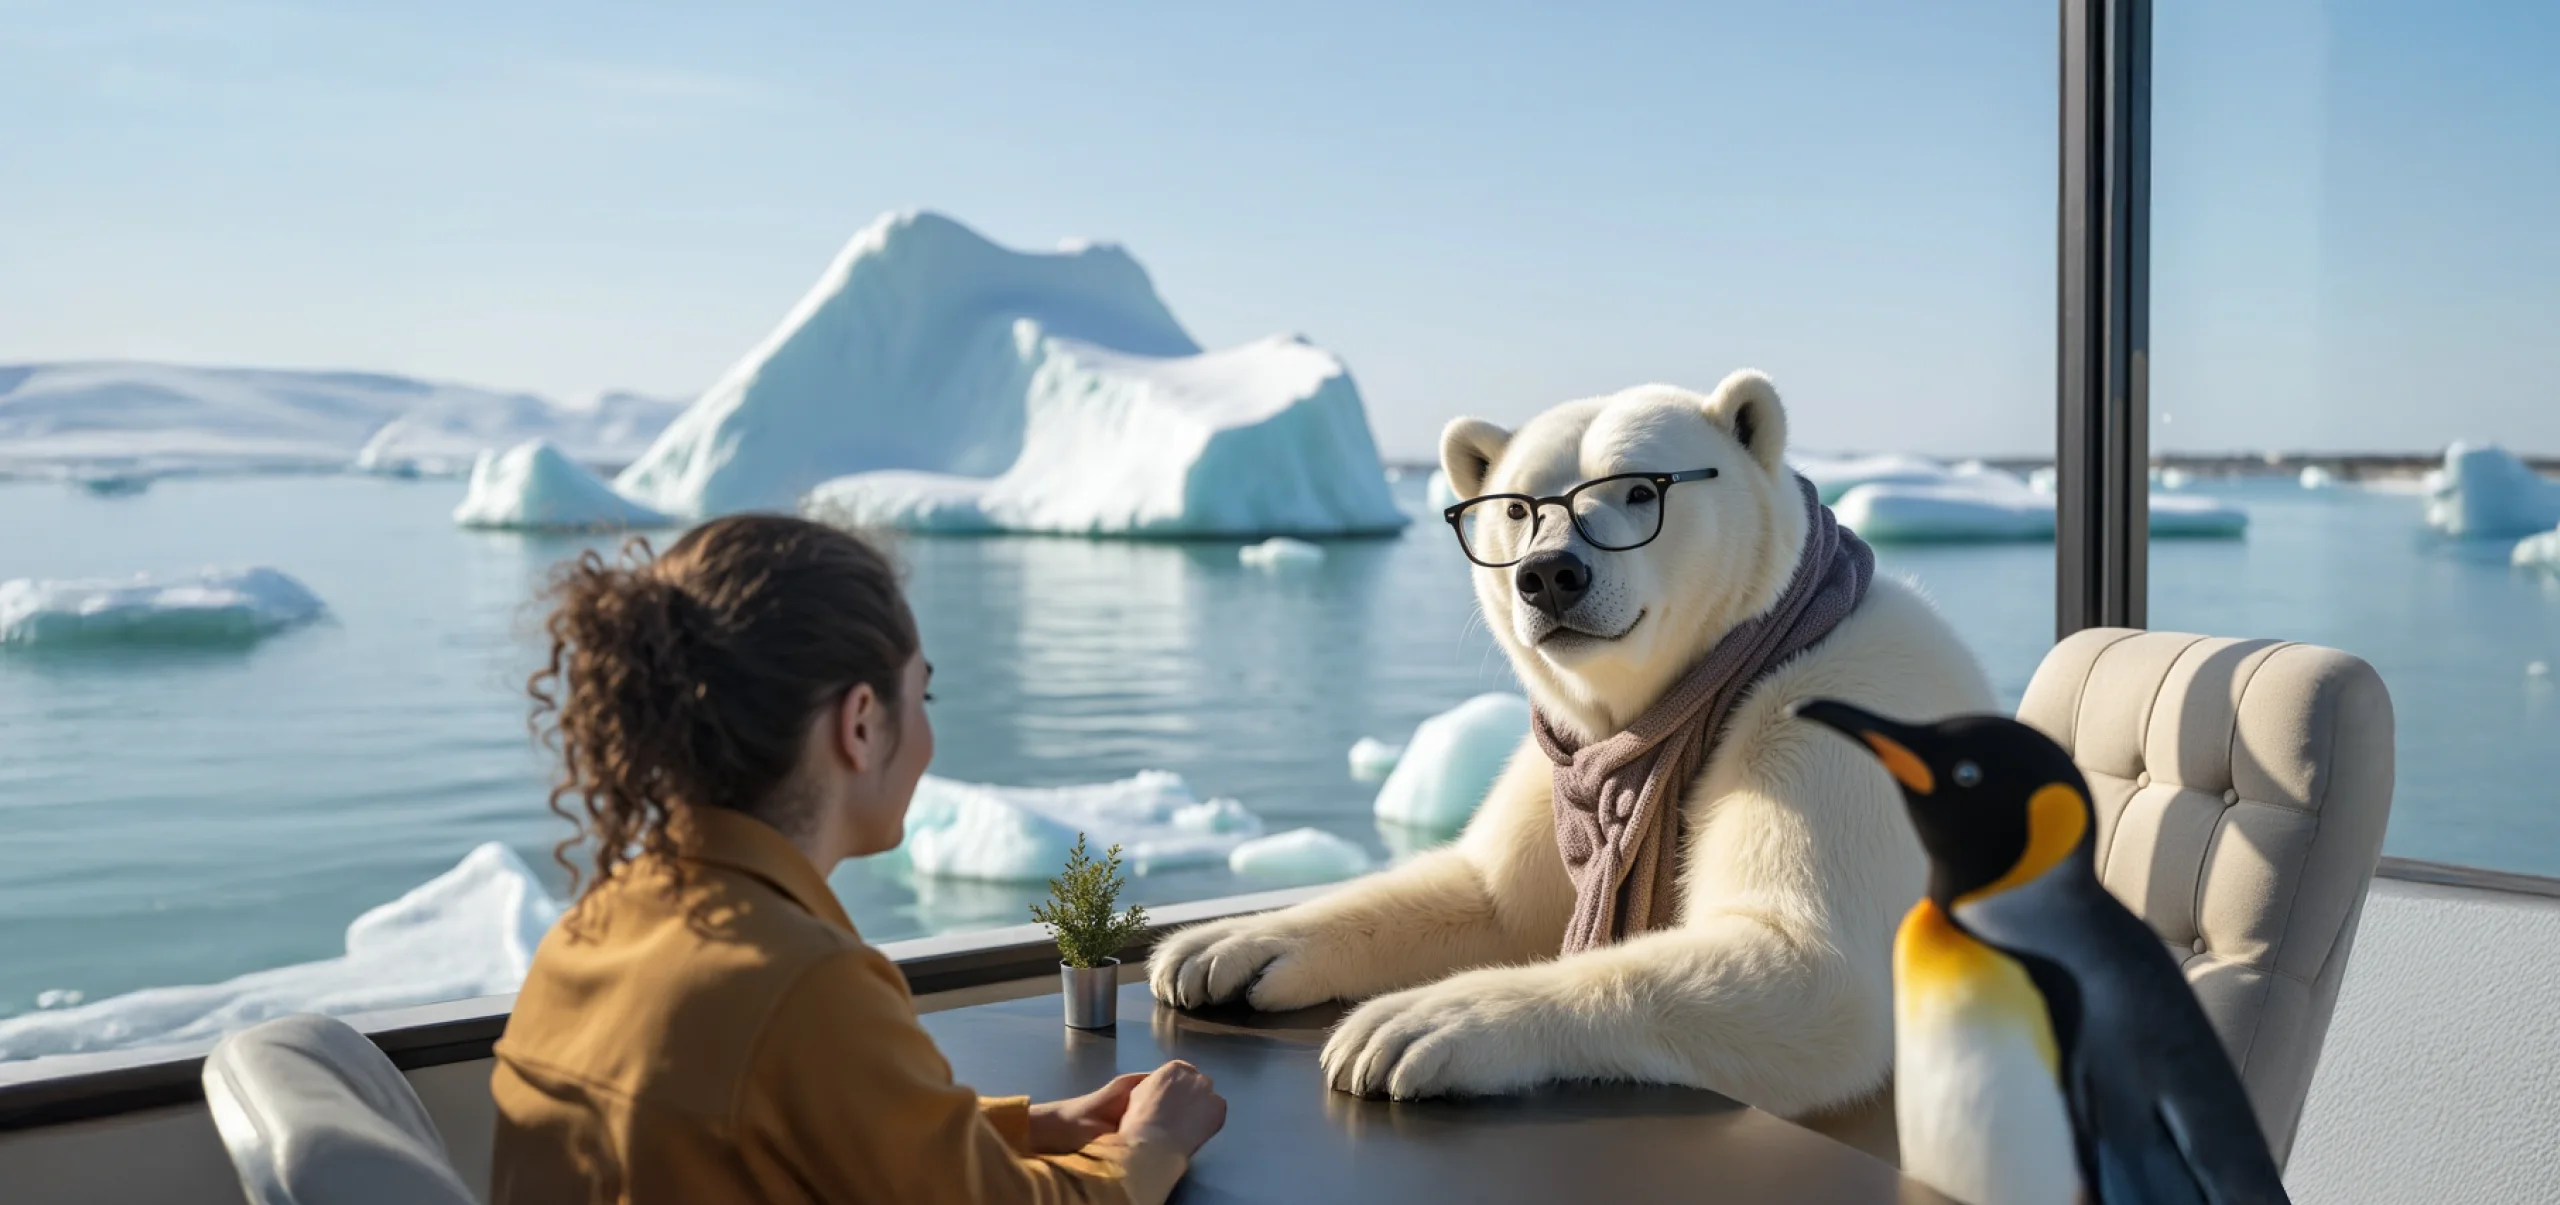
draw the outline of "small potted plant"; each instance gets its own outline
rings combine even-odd
[[[1125,884],[1120,872],[1120,846],[1113,844],[1098,862],[1087,853],[1084,834],[1080,833],[1062,874],[1050,881],[1051,900],[1031,905],[1032,917],[1049,928],[1060,952],[1066,1026],[1081,1029],[1107,1029],[1115,1026],[1119,960],[1116,954],[1148,924],[1145,909],[1134,905],[1116,912],[1117,899]]]

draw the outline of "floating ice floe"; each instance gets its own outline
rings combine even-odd
[[[2526,537],[2517,543],[2511,553],[2511,563],[2520,567],[2536,567],[2560,573],[2560,528]]]
[[[1276,537],[1257,544],[1245,546],[1239,550],[1239,560],[1244,566],[1268,569],[1303,567],[1321,563],[1325,557],[1325,550],[1319,545],[1305,541],[1283,537]]]
[[[274,568],[257,567],[240,570],[206,570],[195,575],[74,580],[16,579],[0,583],[0,647],[39,647],[122,644],[217,644],[249,641],[318,619],[326,609],[316,595],[295,579]]]
[[[1368,782],[1382,781],[1391,773],[1404,752],[1403,746],[1385,743],[1374,738],[1363,737],[1354,743],[1348,753],[1350,774],[1354,780]]]
[[[831,522],[940,531],[1002,530],[1095,535],[1313,535],[1394,532],[1408,521],[1393,501],[1357,389],[1338,357],[1293,337],[1204,352],[1169,312],[1138,262],[1120,247],[1075,243],[1049,254],[1013,252],[936,213],[887,216],[857,235],[778,327],[686,411],[616,482],[625,495],[669,513],[693,517],[796,505]]]
[[[340,957],[259,971],[216,984],[149,988],[67,1007],[52,1007],[0,1021],[0,1061],[167,1043],[203,1041],[268,1018],[295,1013],[345,1014],[512,992],[519,987],[542,937],[561,910],[514,851],[492,842],[472,850],[457,866],[389,903],[365,912],[349,925]]]
[[[670,526],[668,517],[624,498],[605,482],[576,465],[546,440],[522,443],[502,453],[483,451],[473,466],[465,499],[452,516],[458,525],[473,528],[546,531],[590,531],[640,529]]]
[[[1948,470],[1937,482],[1916,484],[1884,482],[1857,485],[1832,504],[1841,522],[1871,542],[1897,542],[2043,540],[2053,538],[2056,528],[2056,497],[2003,470],[1970,464],[1962,470]],[[2151,534],[2162,537],[2236,537],[2246,533],[2246,511],[2202,496],[2152,493],[2149,500]]]
[[[2433,479],[2426,508],[2428,525],[2448,535],[2465,538],[2517,537],[2560,526],[2560,482],[2541,477],[2520,459],[2497,445],[2475,446],[2457,442],[2448,447],[2443,467]]]
[[[1379,820],[1426,829],[1454,829],[1467,823],[1529,731],[1530,709],[1526,699],[1516,694],[1494,692],[1480,695],[1421,723],[1375,798],[1374,812]]]
[[[1251,840],[1237,846],[1228,856],[1229,871],[1240,876],[1300,883],[1334,882],[1368,872],[1373,863],[1364,849],[1341,837],[1313,828],[1302,828]]]
[[[928,777],[920,784],[907,815],[903,846],[882,857],[905,860],[918,875],[1006,882],[1040,883],[1058,874],[1081,831],[1093,852],[1119,844],[1127,872],[1143,876],[1169,867],[1221,864],[1238,845],[1264,833],[1261,820],[1233,799],[1198,800],[1181,777],[1166,771],[1147,771],[1117,782],[1054,788],[996,787]]]

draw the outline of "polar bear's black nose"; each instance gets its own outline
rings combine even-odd
[[[1559,549],[1538,553],[1523,560],[1515,570],[1515,586],[1524,601],[1558,620],[1589,590],[1593,578],[1587,564],[1570,552]]]

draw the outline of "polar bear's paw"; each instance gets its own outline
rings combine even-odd
[[[1182,1009],[1239,1001],[1263,1011],[1282,1011],[1321,1003],[1334,998],[1333,990],[1316,980],[1314,963],[1302,938],[1263,915],[1232,918],[1180,930],[1159,944],[1149,959],[1149,983],[1156,1000]]]
[[[1502,972],[1478,972],[1380,997],[1354,1010],[1332,1032],[1319,1058],[1328,1083],[1337,1090],[1359,1095],[1411,1099],[1431,1096],[1492,1094],[1519,1090],[1551,1078],[1543,1056],[1545,1013],[1535,993],[1500,978]]]

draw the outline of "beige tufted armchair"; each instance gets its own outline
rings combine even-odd
[[[2068,748],[2090,784],[2098,817],[2097,862],[2106,886],[2152,926],[2181,964],[2238,1067],[2280,1165],[2290,1149],[2380,850],[2394,782],[2394,719],[2388,693],[2371,666],[2356,658],[2317,646],[2119,629],[2075,633],[2048,653],[2026,692],[2018,716]]]

